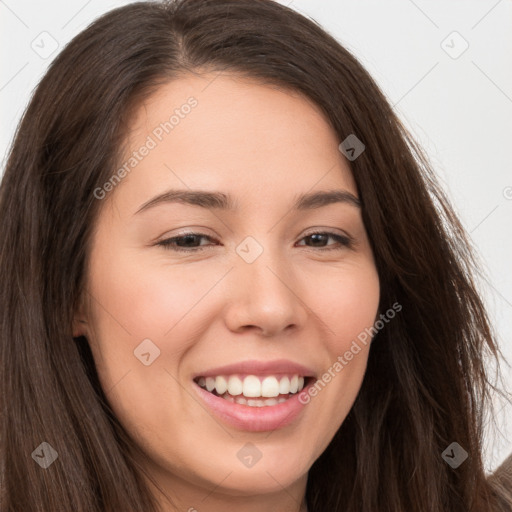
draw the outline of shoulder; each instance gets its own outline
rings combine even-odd
[[[493,473],[489,475],[487,479],[495,499],[496,506],[491,512],[512,512],[512,453],[508,457]]]

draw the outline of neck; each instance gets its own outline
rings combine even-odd
[[[148,481],[151,489],[156,497],[160,512],[266,512],[270,510],[281,512],[307,512],[305,497],[307,478],[307,473],[288,487],[283,487],[270,478],[274,490],[267,492],[263,492],[255,490],[242,494],[241,490],[229,489],[230,475],[226,475],[224,479],[220,479],[216,487],[209,482],[194,482],[176,475],[170,475],[156,474],[153,470],[152,475],[158,485],[158,490],[153,483]]]

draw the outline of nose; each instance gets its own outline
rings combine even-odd
[[[231,331],[240,333],[253,330],[263,337],[275,337],[288,331],[296,330],[303,326],[308,314],[300,283],[293,274],[293,270],[288,263],[274,251],[271,255],[267,248],[255,261],[249,263],[240,258],[236,263],[236,267],[232,273],[229,283],[229,295],[230,299],[225,318],[227,326]]]

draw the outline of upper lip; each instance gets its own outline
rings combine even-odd
[[[223,375],[241,374],[258,375],[267,375],[286,374],[297,375],[305,377],[315,377],[315,371],[301,364],[289,360],[281,359],[279,360],[266,361],[254,360],[248,360],[206,370],[194,374],[193,379],[200,377],[211,377]]]

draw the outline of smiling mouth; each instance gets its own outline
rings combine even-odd
[[[266,375],[262,376],[252,375],[238,375],[223,375],[208,377],[199,376],[193,380],[197,385],[214,395],[224,399],[229,402],[252,407],[264,407],[273,406],[284,402],[300,392],[313,378],[296,374],[282,375]]]

